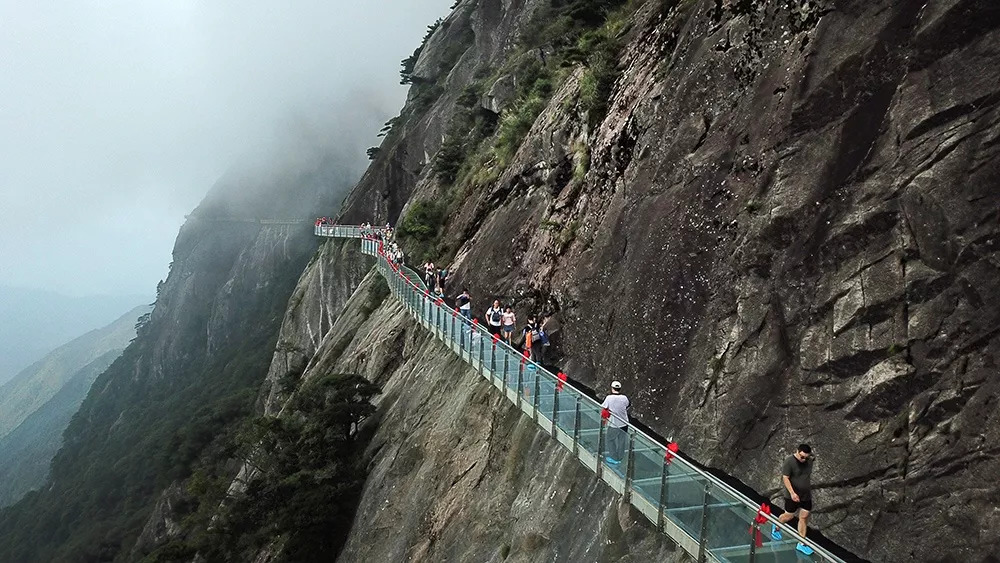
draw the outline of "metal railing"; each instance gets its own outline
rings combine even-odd
[[[583,463],[698,561],[713,561],[739,563],[821,561],[844,562],[769,514],[760,513],[759,505],[721,480],[693,465],[676,451],[629,424],[622,428],[598,403],[567,382],[563,373],[552,374],[477,324],[429,293],[420,276],[405,266],[393,263],[383,251],[380,229],[364,229],[354,226],[317,226],[317,235],[361,239],[362,252],[377,258],[377,267],[389,284],[392,295],[421,323]],[[795,550],[800,541],[813,549],[812,556]],[[775,542],[770,535],[772,525],[776,525],[784,538]],[[608,457],[613,444],[619,445],[618,460]]]

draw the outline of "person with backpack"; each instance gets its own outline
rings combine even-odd
[[[534,361],[540,365],[543,365],[547,348],[551,345],[548,334],[545,329],[545,325],[548,319],[547,318],[538,324],[537,337],[537,343],[532,352]]]
[[[522,331],[523,345],[523,350],[528,358],[537,363],[538,354],[537,350],[541,345],[536,321],[534,317],[529,317],[526,325]]]
[[[471,313],[471,298],[467,289],[463,289],[462,293],[457,297],[456,301],[459,311],[466,319],[471,321],[472,316]]]
[[[442,267],[437,273],[436,271],[437,281],[441,286],[443,288],[445,288],[449,273],[448,269],[446,267]]]
[[[436,271],[434,263],[429,261],[424,264],[425,276],[425,284],[429,287],[433,287],[435,279],[435,273]]]
[[[543,330],[536,317],[533,321],[534,328],[531,334],[531,347],[530,345],[531,360],[540,365],[543,363],[544,349]]]
[[[512,345],[512,337],[516,323],[516,317],[511,307],[507,306],[502,316],[502,330],[504,339],[508,345]]]
[[[486,312],[486,319],[488,328],[490,333],[495,336],[500,336],[502,327],[503,311],[498,300],[495,300],[490,308]]]

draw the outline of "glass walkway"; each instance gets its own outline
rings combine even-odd
[[[812,561],[844,562],[770,515],[761,513],[758,505],[717,478],[693,466],[673,448],[660,443],[632,426],[626,426],[622,459],[608,461],[611,433],[620,432],[608,419],[599,404],[569,384],[563,374],[554,374],[526,359],[523,355],[429,293],[420,275],[405,266],[393,263],[383,251],[380,229],[338,225],[316,225],[316,236],[361,239],[362,253],[377,257],[377,269],[386,278],[392,293],[419,322],[473,368],[608,485],[626,499],[696,560],[739,563],[773,563]],[[771,524],[777,524],[783,538],[779,541],[771,540]],[[795,549],[800,541],[813,549],[811,556]]]

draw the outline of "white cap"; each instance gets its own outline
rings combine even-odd
[[[616,380],[611,383],[611,388],[616,389],[621,389],[622,385],[621,382],[620,382]]]

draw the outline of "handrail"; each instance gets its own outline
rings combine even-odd
[[[752,562],[759,557],[775,562],[808,560],[844,563],[841,559],[766,512],[762,513],[755,502],[720,479],[708,473],[689,461],[673,447],[668,447],[629,423],[625,427],[628,443],[627,459],[609,461],[606,440],[610,440],[608,426],[613,415],[602,411],[599,403],[568,382],[564,374],[554,375],[490,333],[476,321],[471,321],[430,293],[420,276],[402,264],[394,263],[382,248],[385,229],[345,225],[316,225],[316,236],[361,239],[363,253],[377,257],[378,270],[390,283],[390,290],[407,308],[412,315],[523,410],[616,491],[621,493],[649,519],[699,561]],[[663,467],[638,480],[634,477],[638,466],[656,469],[647,453],[658,453]],[[583,410],[591,417],[598,412],[600,419],[595,428],[581,428]],[[771,540],[767,523],[780,528],[785,540]],[[574,411],[559,410],[562,396],[571,398]],[[814,551],[808,556],[795,550],[798,541],[807,545]],[[490,343],[491,360],[489,367],[484,356],[486,342]],[[515,358],[517,365],[515,387],[510,364]],[[572,429],[560,415],[570,413],[573,420]],[[701,510],[697,518],[684,517],[681,513],[693,513],[696,508]],[[540,391],[543,384],[552,390],[551,398]],[[501,374],[497,362],[499,349],[504,366]],[[549,411],[539,410],[543,398]],[[473,348],[477,336],[479,340],[478,354]],[[682,483],[693,483],[695,487],[677,487]],[[535,375],[524,381],[528,371]],[[688,504],[672,506],[671,501]],[[642,486],[659,484],[647,490]],[[588,439],[596,431],[596,440]]]

